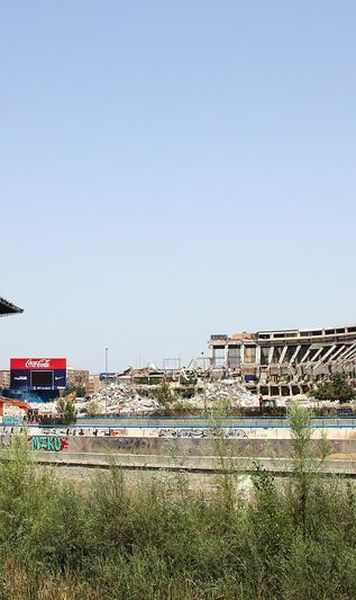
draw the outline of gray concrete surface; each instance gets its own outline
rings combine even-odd
[[[174,457],[153,455],[125,454],[116,455],[104,453],[77,453],[73,452],[53,453],[38,450],[34,455],[35,460],[42,464],[71,467],[100,468],[120,467],[124,469],[135,470],[174,471],[185,470],[198,473],[219,472],[223,470],[219,459],[215,456],[178,456]],[[225,465],[242,473],[249,473],[255,470],[256,462],[268,471],[277,474],[290,474],[293,470],[293,464],[290,458],[242,457],[237,457],[225,460]],[[325,460],[321,468],[316,464],[316,472],[325,475],[337,474],[356,478],[356,460]],[[8,451],[0,450],[0,459],[7,459]]]

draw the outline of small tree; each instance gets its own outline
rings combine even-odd
[[[236,463],[236,458],[234,455],[234,447],[228,444],[225,436],[226,430],[223,423],[231,410],[231,399],[224,397],[219,397],[216,401],[211,411],[211,430],[214,440],[215,453],[219,467],[220,472],[217,477],[217,483],[219,488],[223,495],[224,501],[224,505],[227,510],[227,515],[230,515],[234,500],[234,483],[233,476],[237,474]]]
[[[289,412],[289,421],[291,432],[293,451],[293,457],[295,481],[297,494],[297,509],[302,527],[303,537],[306,537],[307,513],[307,503],[315,464],[312,447],[312,429],[311,412],[306,408],[296,405],[292,405]]]
[[[157,401],[164,409],[168,409],[173,403],[173,402],[177,400],[177,395],[175,391],[171,389],[168,383],[164,381],[151,393]]]
[[[77,413],[74,402],[75,402],[75,396],[73,393],[71,396],[62,397],[58,401],[56,406],[57,410],[61,417],[62,421],[64,425],[73,425],[76,421],[76,415]]]
[[[294,477],[293,481],[295,488],[297,499],[297,512],[301,526],[304,539],[307,533],[307,523],[308,503],[311,487],[315,479],[315,474],[322,465],[325,459],[330,452],[330,446],[326,436],[322,436],[320,442],[320,454],[319,459],[317,459],[312,437],[313,437],[312,411],[294,403],[290,408],[288,413],[291,432],[292,446],[293,468]]]
[[[350,384],[346,375],[340,373],[336,373],[331,375],[328,379],[322,381],[315,386],[312,392],[316,399],[321,400],[327,400],[343,402],[347,402],[355,398],[355,390]]]
[[[97,401],[93,400],[90,400],[86,405],[86,412],[88,416],[95,416],[99,414],[100,412],[100,407]]]

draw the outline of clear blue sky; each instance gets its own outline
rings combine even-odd
[[[127,0],[63,0],[59,2],[3,0],[0,7],[0,44],[1,90],[0,99],[1,279],[0,294],[24,306],[25,314],[0,321],[0,368],[7,368],[9,356],[68,356],[71,365],[98,371],[104,367],[104,347],[109,346],[109,369],[177,356],[187,359],[206,349],[210,333],[356,323],[355,237],[356,147],[356,3],[352,0],[269,0]]]

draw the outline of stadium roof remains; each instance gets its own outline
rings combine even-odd
[[[0,298],[0,317],[3,316],[24,312],[22,308],[18,307],[9,301],[1,297]]]

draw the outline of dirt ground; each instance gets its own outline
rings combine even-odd
[[[40,467],[54,469],[56,477],[60,480],[71,482],[79,490],[87,490],[90,483],[100,472],[105,472],[108,470],[103,469],[61,466],[57,467]],[[213,495],[217,492],[219,485],[218,475],[214,473],[188,473],[183,475],[186,480],[189,491],[195,494],[204,493],[204,497]],[[168,484],[173,484],[181,474],[163,471],[146,471],[124,470],[124,476],[125,480],[129,485],[136,486],[147,484],[154,477],[167,483]],[[239,488],[243,491],[249,492],[252,486],[251,479],[248,475],[242,475],[237,478]]]

